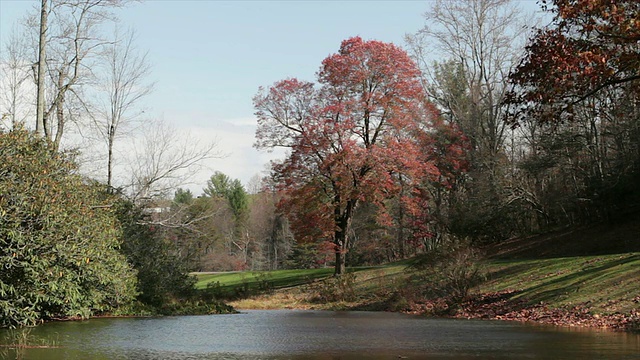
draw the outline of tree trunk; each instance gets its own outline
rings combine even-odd
[[[347,228],[339,228],[335,233],[335,238],[334,242],[336,258],[335,261],[335,267],[334,276],[340,276],[346,273],[346,254],[348,237],[347,236]]]
[[[40,29],[39,36],[38,62],[37,65],[37,98],[36,121],[36,134],[43,137],[44,131],[45,86],[45,74],[46,52],[46,42],[47,20],[47,4],[48,0],[42,0],[41,3]]]
[[[336,245],[336,255],[335,268],[334,275],[336,276],[340,276],[346,272],[346,253],[342,250],[342,246],[337,244]]]
[[[113,148],[115,137],[115,130],[113,125],[111,125],[108,130],[108,137],[107,141],[108,149],[108,164],[107,185],[110,189],[112,185],[113,169]]]
[[[63,135],[65,122],[64,105],[64,96],[61,100],[55,104],[56,108],[57,128],[55,136],[53,140],[53,144],[54,150],[58,151],[60,145],[61,139]],[[58,79],[58,88],[62,88],[64,79],[63,72],[59,70]],[[45,126],[45,136],[52,136],[51,132],[54,131],[51,129],[47,130]]]
[[[334,233],[334,241],[336,257],[334,275],[339,276],[346,273],[346,255],[348,247],[348,234],[350,230],[351,222],[355,208],[357,204],[357,200],[349,200],[346,205],[345,208],[342,212],[339,206],[337,205],[334,212],[334,217],[337,227]],[[336,204],[340,204],[338,200]]]

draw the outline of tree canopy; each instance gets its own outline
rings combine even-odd
[[[314,83],[291,79],[279,81],[268,89],[262,88],[254,98],[258,127],[256,133],[258,148],[285,147],[291,149],[288,157],[282,162],[273,166],[277,187],[285,194],[280,207],[290,216],[293,230],[301,240],[323,238],[333,242],[336,254],[336,275],[344,272],[344,256],[348,246],[350,226],[354,212],[360,202],[365,201],[376,204],[384,215],[384,200],[399,192],[399,178],[408,184],[419,184],[422,178],[439,173],[433,163],[420,161],[422,149],[416,140],[417,134],[428,130],[430,120],[437,118],[437,111],[427,100],[420,79],[420,71],[405,51],[392,44],[375,41],[365,41],[357,36],[343,41],[338,52],[324,59],[318,74],[318,88]]]
[[[508,102],[520,105],[511,121],[518,121],[524,116],[535,116],[542,122],[554,122],[572,119],[576,105],[605,89],[618,87],[624,84],[630,84],[632,90],[637,94],[640,77],[640,51],[637,44],[640,39],[640,2],[633,0],[542,0],[543,9],[554,13],[554,20],[550,27],[538,30],[527,47],[525,57],[510,77],[512,82],[519,87],[510,94]]]

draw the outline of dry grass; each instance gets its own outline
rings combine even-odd
[[[564,316],[576,309],[585,312],[581,316],[623,317],[634,321],[640,315],[640,253],[622,251],[638,247],[638,223],[632,222],[619,226],[597,225],[590,231],[582,229],[532,238],[513,240],[488,250],[494,254],[484,265],[488,276],[474,291],[478,298],[499,294],[504,308],[500,311],[521,310],[530,307],[543,307],[549,311],[560,311]],[[336,290],[329,270],[294,270],[271,273],[256,273],[210,276],[201,279],[199,285],[203,288],[209,281],[219,281],[222,286],[236,286],[242,283],[250,287],[260,279],[273,279],[276,286],[268,292],[229,302],[238,309],[309,309],[332,310],[382,310],[405,311],[421,304],[436,304],[443,299],[424,294],[434,294],[428,288],[438,277],[433,271],[420,273],[409,270],[406,262],[377,267],[353,269],[355,278],[349,289],[348,299],[338,296],[328,301],[326,294]],[[578,255],[593,250],[593,255]],[[611,242],[598,245],[598,241]],[[571,237],[577,234],[581,237]]]

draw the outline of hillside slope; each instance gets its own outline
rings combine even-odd
[[[443,277],[431,271],[418,271],[408,266],[408,261],[377,267],[352,269],[351,277],[341,281],[332,278],[330,269],[292,270],[238,274],[203,275],[198,285],[204,289],[207,282],[218,282],[217,286],[226,292],[238,286],[245,296],[237,297],[230,304],[240,309],[274,309],[287,308],[308,309],[401,311],[425,315],[529,321],[569,326],[585,326],[632,331],[640,331],[640,216],[634,215],[616,224],[598,224],[588,227],[511,240],[484,249],[487,258],[481,267],[486,279],[477,286],[463,303],[453,303],[433,287]]]
[[[601,223],[575,228],[569,228],[539,235],[511,239],[483,249],[490,259],[533,259],[580,256],[614,254],[634,252],[640,252],[640,213],[633,213],[619,218],[613,223]]]

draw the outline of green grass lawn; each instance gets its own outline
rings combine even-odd
[[[197,278],[196,289],[205,289],[209,283],[219,283],[220,287],[225,288],[232,288],[240,286],[247,286],[253,289],[258,288],[263,282],[268,282],[272,289],[278,289],[289,288],[307,284],[314,280],[331,277],[334,273],[334,268],[321,268],[317,269],[295,269],[291,270],[257,271],[234,272],[214,274],[206,274],[194,273]],[[350,268],[346,271],[358,273],[360,278],[364,280],[372,277],[372,274],[380,274],[387,275],[392,273],[396,273],[405,269],[407,261],[388,264],[383,266],[363,267],[358,267]]]
[[[595,313],[609,314],[617,312],[627,312],[638,307],[640,300],[640,252],[611,255],[570,257],[527,260],[489,260],[485,265],[487,280],[474,290],[481,292],[495,292],[515,290],[513,300],[523,300],[532,305],[542,303],[552,308],[585,305],[591,307]],[[333,273],[333,268],[318,269],[286,270],[213,274],[198,274],[197,288],[203,289],[210,283],[219,283],[219,288],[232,294],[235,289],[244,287],[255,290],[265,289],[264,284],[269,283],[269,290],[280,289],[293,292],[306,292],[305,288],[311,281],[331,277]],[[381,294],[390,295],[407,286],[411,273],[407,261],[375,267],[364,267],[348,269],[356,274],[354,287],[362,304],[383,301]],[[429,274],[417,278],[424,285],[429,285]],[[414,276],[411,281],[415,284]]]
[[[478,290],[485,292],[513,290],[519,291],[513,299],[525,299],[529,304],[544,303],[552,307],[587,305],[599,313],[611,313],[628,311],[637,307],[640,300],[640,252],[610,255],[569,257],[533,260],[498,260],[488,263],[488,279]]]
[[[640,243],[637,236],[640,230],[640,213],[629,221],[613,225],[604,223],[582,228],[570,229],[497,243],[481,250],[490,256],[480,265],[487,277],[472,292],[478,294],[478,306],[484,306],[483,299],[497,299],[501,311],[519,311],[523,308],[551,309],[579,314],[586,311],[594,315],[611,315],[610,318],[637,319],[640,308]],[[432,286],[451,274],[444,272],[438,275],[438,269],[431,269],[420,272],[410,267],[411,260],[381,266],[347,269],[356,274],[348,288],[349,299],[320,296],[333,289],[343,291],[340,282],[332,280],[333,269],[283,270],[267,272],[250,272],[198,275],[197,289],[205,289],[209,283],[238,309],[268,309],[395,310],[421,311],[421,306],[436,305],[440,299],[425,299],[426,296],[440,296],[438,286]]]
[[[257,288],[260,282],[267,281],[271,283],[273,288],[282,288],[291,287],[303,284],[313,279],[324,278],[332,275],[334,270],[331,268],[323,268],[319,269],[282,270],[268,271],[259,271],[237,272],[214,274],[196,274],[197,279],[196,288],[201,289],[206,288],[207,284],[219,282],[221,287],[226,288],[231,288],[244,285],[245,284],[252,288]]]

